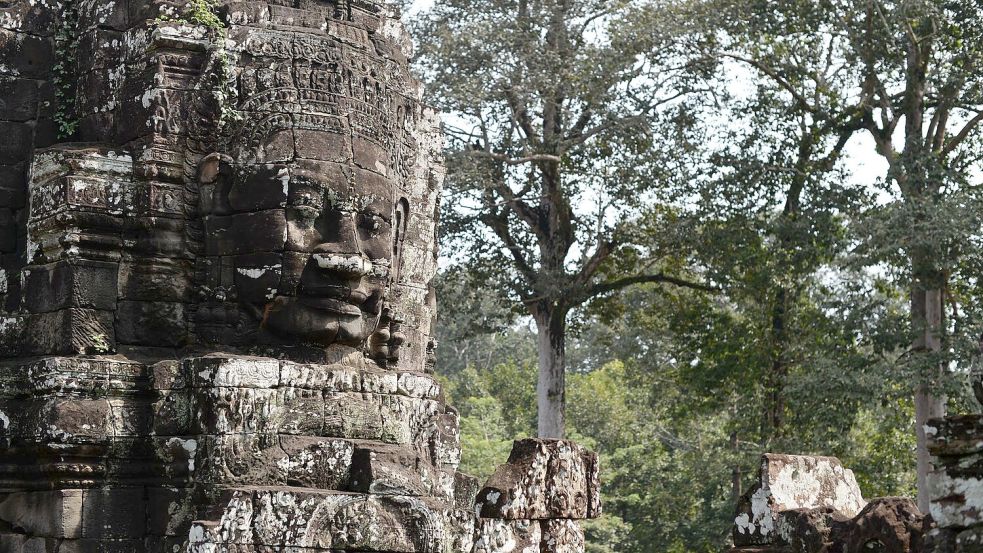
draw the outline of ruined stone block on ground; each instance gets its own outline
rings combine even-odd
[[[515,442],[507,464],[500,466],[478,495],[479,514],[483,517],[519,520],[524,519],[581,519],[594,518],[600,515],[600,511],[597,455],[569,441],[529,439]]]
[[[767,454],[762,457],[758,483],[741,498],[734,526],[734,541],[737,546],[754,545],[765,545],[775,543],[778,527],[778,515],[783,511],[798,509],[810,509],[828,507],[849,517],[855,516],[866,505],[852,471],[845,469],[836,458]]]
[[[834,458],[767,454],[762,457],[757,483],[740,499],[733,528],[735,547],[731,553],[811,553],[887,551],[901,553],[921,553],[932,525],[909,498],[877,498],[868,502],[863,499],[852,472]]]

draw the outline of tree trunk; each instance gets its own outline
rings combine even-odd
[[[916,451],[918,506],[923,513],[929,512],[929,496],[927,486],[927,477],[932,468],[930,455],[927,449],[927,437],[925,431],[925,426],[929,419],[945,416],[946,400],[944,396],[932,387],[929,381],[937,381],[946,368],[940,363],[921,376],[914,397],[917,450]],[[925,281],[916,277],[912,290],[911,305],[912,326],[915,333],[913,348],[914,354],[937,355],[942,349],[943,317],[943,294],[937,282],[927,287]]]
[[[739,441],[737,431],[733,431],[730,437],[731,447],[734,454],[735,464],[732,470],[732,499],[731,503],[735,505],[738,503],[742,494],[742,477],[740,465],[737,461],[739,457]]]
[[[786,361],[787,338],[786,331],[786,323],[788,291],[780,285],[773,296],[774,304],[772,310],[772,365],[766,379],[766,402],[762,432],[765,445],[769,444],[780,435],[784,421],[785,403],[785,386],[788,373],[788,367]]]
[[[788,325],[788,306],[795,293],[780,283],[785,279],[777,278],[775,285],[771,315],[772,330],[772,342],[771,347],[772,365],[765,379],[766,395],[762,433],[763,442],[767,448],[782,433],[786,406],[785,387],[789,370],[787,359],[787,352],[789,348]],[[777,253],[784,259],[790,259],[801,246],[796,240],[794,231],[791,227],[799,216],[801,195],[807,183],[806,176],[810,170],[810,164],[813,157],[814,135],[814,128],[800,136],[796,166],[796,174],[789,186],[783,211],[776,228],[776,233],[780,246]]]
[[[565,345],[566,315],[565,311],[548,306],[533,315],[537,328],[539,370],[537,392],[538,414],[538,437],[563,439],[565,429]]]

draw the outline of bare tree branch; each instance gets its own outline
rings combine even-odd
[[[818,108],[810,103],[807,98],[800,93],[788,80],[780,76],[776,70],[764,64],[757,60],[736,54],[724,52],[721,56],[745,63],[759,70],[771,79],[782,88],[791,94],[796,101],[805,110],[811,112],[817,112]]]
[[[981,122],[983,122],[983,111],[972,118],[960,131],[954,138],[950,140],[942,150],[941,155],[943,158],[947,156],[964,141]]]
[[[671,284],[680,287],[707,292],[719,292],[718,288],[711,285],[687,280],[682,278],[670,276],[663,273],[642,275],[627,277],[604,283],[600,283],[592,287],[582,296],[585,300],[599,295],[616,291],[633,285],[647,283],[662,283]]]
[[[481,150],[472,150],[471,154],[490,158],[508,165],[513,166],[541,162],[546,162],[559,163],[563,161],[560,156],[548,154],[534,154],[518,158],[511,157],[504,154]]]

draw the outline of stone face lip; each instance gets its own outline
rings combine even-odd
[[[480,517],[511,520],[532,519],[586,519],[600,516],[598,465],[597,455],[573,442],[560,440],[528,439],[515,442],[508,463],[499,467],[478,495],[475,509]]]
[[[796,509],[830,508],[849,518],[856,516],[866,504],[852,471],[844,468],[838,458],[767,454],[762,457],[759,482],[742,497],[738,506],[734,529],[734,541],[737,546],[765,545],[774,543],[779,513]]]

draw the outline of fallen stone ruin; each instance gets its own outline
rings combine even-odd
[[[734,553],[983,553],[983,415],[965,415],[932,420],[926,427],[934,469],[929,477],[930,513],[922,514],[910,498],[893,497],[864,500],[853,473],[834,458],[767,454],[762,457],[758,481],[739,501],[733,527]]]
[[[862,553],[877,552],[906,553],[921,552],[926,522],[913,501],[907,498],[880,498],[867,502],[863,497],[852,471],[843,467],[837,458],[766,454],[762,457],[758,481],[739,501],[733,530],[734,548],[730,553]]]
[[[149,552],[570,552],[584,551],[584,536],[576,521],[599,515],[597,456],[568,441],[517,441],[511,457],[484,487],[459,471],[458,415],[446,402],[433,372],[437,209],[443,175],[439,124],[407,68],[411,45],[394,8],[383,2],[362,0],[0,0],[0,553]]]

